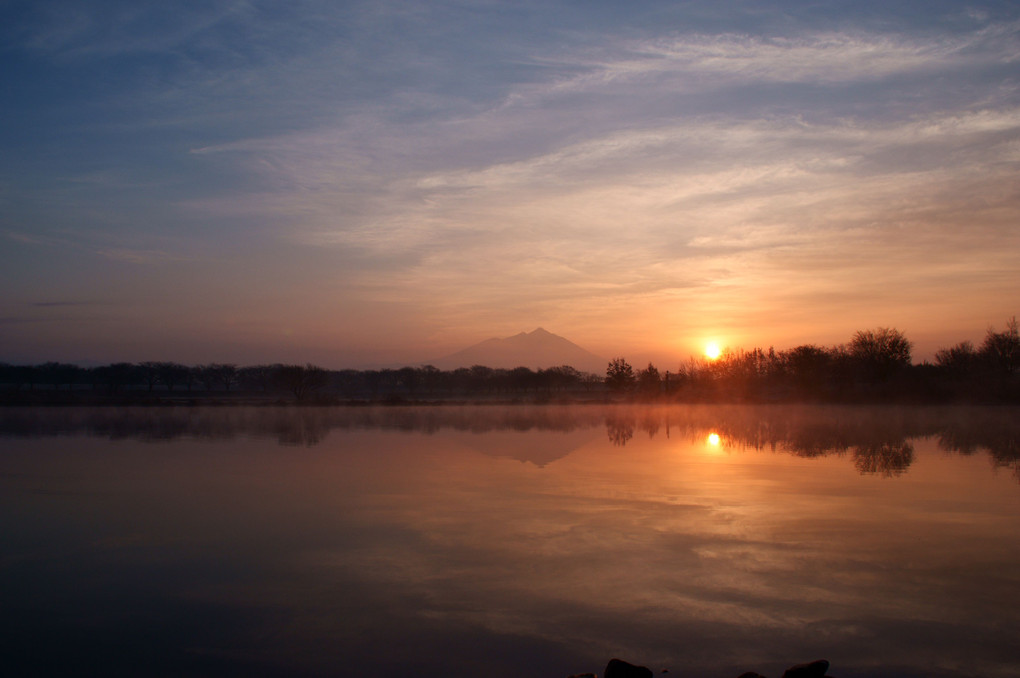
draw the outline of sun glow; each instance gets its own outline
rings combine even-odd
[[[722,351],[718,344],[713,342],[707,344],[704,351],[706,356],[711,360],[716,360],[722,355]]]
[[[719,447],[721,440],[718,434],[713,432],[708,435],[706,439],[707,444],[713,447]]]

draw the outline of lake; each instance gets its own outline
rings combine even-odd
[[[564,677],[601,669],[614,656],[677,676],[733,677],[750,670],[777,677],[792,664],[825,657],[834,676],[1020,676],[1020,411],[1006,408],[518,406],[0,409],[1,672],[8,676],[143,675]]]

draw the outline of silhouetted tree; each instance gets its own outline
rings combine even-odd
[[[191,392],[198,379],[198,375],[195,367],[189,366],[182,366],[183,370],[180,374],[180,381],[185,386],[187,391]]]
[[[73,390],[73,386],[79,379],[83,371],[79,366],[72,364],[53,362],[48,362],[38,366],[38,372],[41,378],[51,384],[56,391],[63,385],[67,385],[68,390]]]
[[[951,376],[959,377],[974,373],[978,366],[980,357],[970,341],[964,341],[952,347],[940,349],[935,353],[935,363],[938,368]]]
[[[19,390],[23,387],[27,386],[29,390],[34,390],[34,385],[41,380],[42,376],[41,370],[37,366],[31,365],[11,365],[8,370],[8,380],[15,385],[15,391]]]
[[[187,366],[172,362],[161,362],[157,364],[157,375],[160,382],[165,385],[168,391],[172,391],[177,383],[184,382],[191,370]]]
[[[238,376],[238,370],[236,365],[231,363],[210,363],[212,364],[203,365],[196,368],[198,378],[204,385],[206,390],[210,391],[214,390],[218,387],[222,387],[224,391],[230,391],[231,387],[237,382]]]
[[[441,371],[433,365],[429,364],[422,367],[419,369],[422,386],[429,395],[434,395],[441,383],[442,375]]]
[[[332,379],[334,387],[337,393],[349,399],[357,398],[363,395],[363,382],[362,373],[356,370],[347,369],[338,371],[332,373]]]
[[[635,377],[632,366],[622,357],[618,357],[609,362],[606,372],[605,382],[608,388],[613,391],[619,393],[624,393],[630,391],[635,382]]]
[[[247,366],[239,369],[237,374],[239,383],[243,388],[254,391],[264,392],[269,390],[272,380],[273,366],[269,365],[256,365],[252,366]]]
[[[552,367],[542,371],[542,375],[544,379],[544,387],[551,389],[558,389],[563,390],[572,388],[582,383],[583,376],[580,372],[571,366],[563,365],[564,366]]]
[[[512,389],[518,391],[528,391],[538,386],[538,380],[535,373],[529,367],[520,366],[512,369],[508,372],[507,377],[508,386]]]
[[[301,402],[317,391],[327,386],[329,381],[329,374],[325,369],[309,364],[303,365],[278,365],[275,370],[274,379],[279,387],[292,393],[297,401]]]
[[[675,387],[689,387],[694,385],[698,380],[704,367],[704,360],[690,356],[686,362],[680,364],[675,375]]]
[[[595,373],[585,372],[581,376],[581,382],[585,391],[589,392],[604,386],[604,378]]]
[[[397,370],[397,375],[399,382],[407,392],[409,396],[413,398],[416,394],[421,383],[421,375],[420,371],[412,367],[405,367]]]
[[[377,391],[384,397],[392,397],[397,394],[401,387],[399,374],[396,370],[390,369],[383,369],[376,372],[378,382]]]
[[[361,384],[363,392],[370,397],[378,397],[383,380],[383,374],[377,370],[365,370],[361,372]]]
[[[476,393],[480,393],[487,389],[485,388],[491,384],[491,380],[493,376],[493,369],[482,365],[472,365],[468,371],[466,387],[469,392]]]
[[[658,370],[650,361],[647,368],[638,372],[637,377],[637,387],[640,392],[647,396],[659,395],[661,388],[661,378]]]
[[[116,393],[122,389],[133,384],[137,383],[139,371],[136,365],[122,362],[96,368],[97,378],[101,383],[105,383],[109,392]]]
[[[196,378],[203,386],[206,391],[214,391],[218,381],[215,371],[215,365],[209,365],[198,365],[193,368]]]
[[[229,392],[237,380],[237,365],[232,363],[226,363],[224,364],[214,364],[214,373],[219,383],[225,391]]]
[[[802,345],[780,353],[778,357],[779,371],[793,388],[800,394],[817,394],[819,390],[830,378],[832,359],[830,352],[820,347],[813,345]]]
[[[157,361],[148,361],[137,364],[137,373],[147,386],[147,390],[151,392],[159,381],[160,375],[160,365],[162,364]]]
[[[445,381],[447,385],[447,390],[451,392],[458,391],[464,393],[469,389],[471,373],[469,369],[464,367],[460,367],[446,373]]]
[[[1014,316],[1007,321],[1006,329],[1001,332],[995,332],[993,328],[989,329],[980,350],[980,355],[989,365],[996,372],[1007,375],[1015,374],[1020,368],[1020,334],[1016,317]]]
[[[893,328],[879,328],[875,330],[858,331],[850,343],[848,352],[853,363],[867,377],[873,380],[885,380],[899,370],[911,367],[911,344],[901,332]]]

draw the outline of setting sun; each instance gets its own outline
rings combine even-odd
[[[709,359],[714,360],[718,359],[721,355],[722,351],[716,343],[713,342],[706,345],[705,350],[705,354]]]

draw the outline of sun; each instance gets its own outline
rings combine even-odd
[[[716,360],[722,355],[722,351],[717,343],[713,342],[707,344],[704,351],[706,356],[711,360]]]

